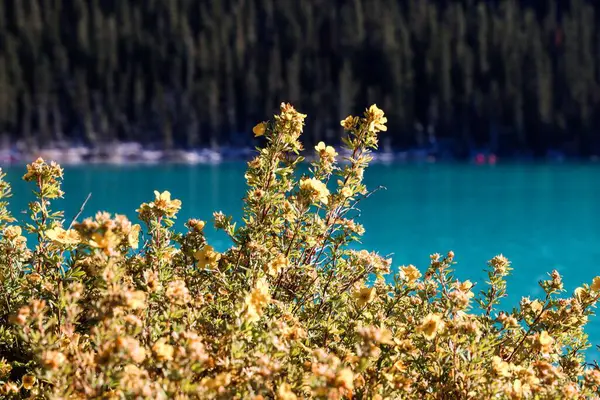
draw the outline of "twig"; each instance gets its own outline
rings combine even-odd
[[[71,229],[73,225],[81,214],[83,212],[84,208],[91,196],[91,192],[90,192],[82,204],[79,210],[79,211],[72,220],[68,228],[69,229]]]
[[[513,357],[519,349],[523,343],[532,331],[542,316],[550,307],[550,293],[546,293],[545,303],[540,313],[536,317],[521,340],[518,343],[513,350],[506,361],[510,362]]]

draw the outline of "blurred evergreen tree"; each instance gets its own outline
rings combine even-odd
[[[398,147],[425,146],[433,137],[453,140],[456,148],[471,150],[484,145],[503,153],[526,150],[542,155],[550,148],[572,148],[581,155],[600,151],[600,61],[599,3],[588,0],[549,0],[545,2],[521,2],[514,0],[308,0],[296,3],[271,0],[145,0],[3,0],[0,4],[0,131],[31,146],[43,146],[55,141],[82,141],[95,146],[118,140],[136,140],[169,148],[250,144],[252,124],[273,112],[281,101],[290,101],[311,116],[307,146],[322,139],[335,143],[340,116],[360,112],[359,98],[377,102],[386,109],[390,122],[386,142]]]

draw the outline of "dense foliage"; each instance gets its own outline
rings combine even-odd
[[[244,134],[256,120],[273,112],[272,105],[286,98],[301,106],[313,119],[307,142],[336,141],[336,121],[355,111],[357,98],[379,99],[389,112],[390,131],[382,144],[400,148],[426,145],[436,139],[458,155],[485,144],[500,155],[530,148],[541,155],[550,147],[581,154],[600,154],[599,86],[600,80],[598,3],[584,0],[549,0],[541,2],[506,0],[319,0],[297,1],[251,0],[117,0],[3,0],[0,4],[0,133],[27,140],[28,148],[54,140],[81,139],[92,145],[117,139],[156,143],[166,147],[249,144]]]
[[[299,398],[432,399],[532,398],[547,399],[590,397],[598,395],[600,369],[585,364],[585,351],[589,345],[583,329],[600,296],[600,276],[565,298],[561,277],[555,270],[541,285],[545,294],[541,299],[524,298],[514,311],[501,311],[496,307],[506,291],[505,278],[511,269],[509,261],[499,254],[489,262],[489,282],[475,296],[472,282],[453,279],[454,253],[432,254],[430,266],[423,273],[411,265],[391,269],[392,261],[367,250],[354,250],[349,247],[365,231],[354,219],[357,203],[369,194],[361,180],[387,119],[374,104],[360,117],[350,116],[341,122],[348,135],[343,139],[349,155],[341,160],[335,149],[320,142],[315,149],[318,156],[307,175],[295,177],[296,166],[302,161],[300,137],[306,116],[284,103],[279,115],[254,127],[254,135],[265,137],[267,144],[248,165],[244,219],[239,226],[221,213],[214,213],[214,225],[231,236],[232,247],[220,254],[205,241],[203,220],[189,220],[183,233],[173,232],[172,225],[182,204],[167,192],[155,192],[155,199],[137,209],[143,228],[122,216],[102,212],[81,221],[64,222],[63,213],[52,210],[52,202],[63,195],[60,188],[63,172],[59,166],[39,159],[28,166],[24,179],[35,185],[36,200],[29,205],[29,220],[17,221],[5,210],[11,187],[0,179],[0,395],[6,398],[106,399],[271,398],[290,400]]]

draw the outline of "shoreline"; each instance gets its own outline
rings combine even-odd
[[[168,164],[191,165],[213,165],[225,162],[248,161],[256,155],[256,149],[249,147],[222,147],[218,149],[202,148],[191,150],[159,150],[147,147],[135,142],[123,142],[97,149],[90,148],[85,146],[53,146],[35,151],[19,150],[16,145],[10,149],[0,149],[0,166],[15,165],[23,165],[40,157],[48,160],[52,160],[66,166],[89,165],[147,165]],[[471,163],[477,165],[494,165],[500,162],[515,163],[547,162],[554,163],[572,162],[579,163],[600,163],[600,156],[580,157],[568,157],[563,152],[549,151],[546,157],[537,157],[530,156],[501,158],[488,150],[472,151],[469,157],[464,158],[454,156],[448,152],[440,154],[428,149],[409,149],[407,150],[388,150],[373,152],[373,163],[396,164]],[[314,159],[314,155],[310,154],[305,156],[308,161]],[[341,150],[337,149],[341,156],[350,156]]]

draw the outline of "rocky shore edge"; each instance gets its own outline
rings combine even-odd
[[[136,142],[122,142],[95,148],[80,145],[56,145],[34,150],[30,150],[23,146],[17,146],[0,148],[0,165],[23,164],[40,157],[49,160],[53,160],[63,165],[106,164],[122,165],[127,164],[155,164],[164,163],[193,165],[198,164],[216,164],[229,161],[247,161],[256,155],[255,149],[248,147],[234,147],[202,148],[191,150],[164,150],[148,147]],[[453,162],[461,160],[446,152],[441,153],[425,149],[415,149],[400,151],[387,150],[373,153],[373,161],[377,163],[422,163]],[[467,161],[480,165],[494,165],[500,161],[499,157],[485,149],[472,151]],[[559,152],[549,152],[542,161],[557,162],[569,161],[572,159]],[[509,161],[525,162],[534,160],[533,156],[523,155],[515,158],[511,157]],[[600,157],[594,156],[575,160],[596,163],[600,162]],[[342,149],[336,149],[344,155]],[[310,159],[312,155],[308,154],[306,158]]]
[[[53,160],[63,165],[98,164],[157,164],[162,163],[185,164],[216,164],[229,161],[247,161],[256,155],[255,149],[250,147],[234,147],[202,148],[191,150],[164,150],[146,147],[140,143],[126,142],[95,148],[83,146],[73,146],[59,145],[33,150],[16,147],[0,149],[0,165],[23,164],[39,157],[49,160]],[[374,161],[385,162],[403,161],[409,158],[416,159],[420,158],[424,161],[435,161],[430,157],[424,154],[414,154],[410,156],[406,153],[396,153],[389,151],[385,151],[373,154]],[[312,155],[306,154],[307,159],[311,159]],[[343,149],[336,149],[343,155]]]

